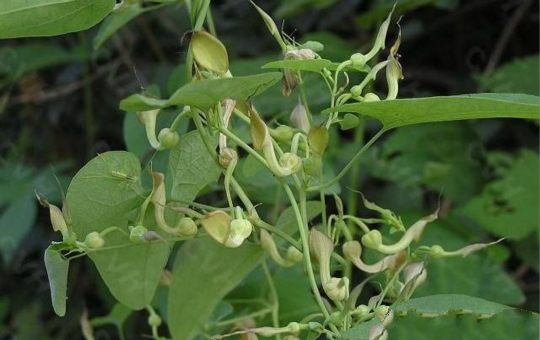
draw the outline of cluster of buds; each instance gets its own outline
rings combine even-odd
[[[244,218],[241,207],[237,207],[235,210],[235,217],[232,221],[229,215],[222,210],[218,210],[207,214],[201,222],[206,231],[213,239],[229,248],[237,248],[250,236],[253,230],[251,222]]]

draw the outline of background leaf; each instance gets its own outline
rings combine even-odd
[[[115,0],[27,0],[23,1],[15,0],[3,0],[0,4],[0,38],[10,38],[44,36],[50,36],[64,34],[84,30],[94,26],[113,10],[115,4]]]
[[[505,310],[513,308],[507,306],[471,296],[455,294],[441,294],[412,299],[394,306],[393,309],[399,315],[407,313],[416,313],[420,315],[424,314],[441,316],[446,314],[461,313],[466,312],[474,315],[481,314],[492,314],[499,313]]]
[[[524,93],[532,95],[538,95],[540,91],[539,79],[530,75],[535,74],[539,74],[540,72],[539,66],[540,60],[538,55],[533,55],[523,58],[518,58],[499,67],[490,73],[481,75],[478,80],[481,86],[490,91],[502,93]]]
[[[66,301],[67,285],[69,265],[69,261],[63,258],[61,253],[51,246],[45,250],[44,260],[51,292],[51,300],[55,313],[60,316],[64,316],[66,312]]]

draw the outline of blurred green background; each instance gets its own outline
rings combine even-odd
[[[81,339],[79,319],[85,309],[92,318],[112,312],[96,333],[96,339],[117,339],[116,325],[123,324],[127,340],[150,332],[144,327],[146,315],[132,315],[116,304],[89,260],[73,261],[69,281],[67,317],[57,318],[52,311],[46,274],[42,258],[45,247],[59,236],[53,233],[46,210],[39,208],[33,192],[36,188],[53,203],[62,200],[55,173],[64,191],[76,171],[99,152],[126,149],[145,159],[149,147],[141,124],[118,109],[120,99],[143,89],[169,95],[182,84],[183,62],[187,47],[184,39],[190,24],[184,5],[162,6],[143,5],[120,17],[111,17],[88,31],[52,38],[0,40],[0,339]],[[393,210],[407,222],[440,206],[442,218],[426,231],[425,242],[453,248],[472,243],[513,236],[499,244],[465,259],[446,260],[430,265],[428,282],[419,289],[417,296],[439,293],[463,293],[538,312],[539,268],[539,187],[538,122],[517,120],[486,120],[423,125],[400,128],[389,134],[363,158],[360,165],[339,185],[329,191],[339,194],[352,211],[366,214],[357,195],[348,188],[360,190],[372,201]],[[394,17],[401,18],[403,40],[400,51],[405,78],[400,87],[399,98],[483,92],[505,92],[539,94],[539,18],[537,1],[475,0],[399,0]],[[346,60],[354,52],[368,50],[380,24],[394,4],[388,0],[329,0],[261,1],[256,3],[272,15],[288,34],[298,41],[317,40],[326,46],[320,56],[337,61]],[[213,1],[212,13],[219,37],[228,48],[232,74],[243,75],[265,72],[259,66],[279,57],[278,48],[255,10],[244,0]],[[349,130],[334,134],[326,156],[328,175],[338,171],[358,148],[360,136]],[[238,176],[255,201],[263,204],[263,210],[280,200],[269,193],[277,191],[271,176],[246,167]],[[260,113],[284,123],[299,99],[296,94],[285,100],[277,86],[254,100]],[[307,91],[314,112],[323,109],[329,100],[323,83],[308,77]],[[292,315],[311,303],[283,296]],[[283,295],[288,285],[303,287],[302,276],[296,275],[284,282]],[[366,136],[376,132],[377,123],[367,122]],[[200,199],[211,203],[218,198],[210,192]],[[165,166],[163,156],[153,160],[157,169]],[[397,26],[390,26],[390,42],[397,36]],[[374,88],[385,92],[384,76]]]

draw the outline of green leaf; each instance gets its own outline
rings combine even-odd
[[[67,200],[71,215],[74,229],[81,241],[89,232],[96,231],[100,232],[109,227],[116,226],[128,232],[128,221],[133,219],[134,215],[144,199],[143,191],[140,183],[141,169],[137,157],[131,153],[122,151],[114,151],[99,155],[82,168],[73,179],[68,189]],[[135,244],[130,242],[128,237],[118,232],[112,232],[105,237],[106,244],[103,250],[91,252],[89,256],[94,262],[101,276],[116,299],[132,309],[142,309],[152,300],[162,271],[166,263],[170,249],[167,243],[153,243]],[[144,226],[151,230],[156,229],[152,214],[153,209],[149,209]],[[129,178],[119,177],[115,174],[126,174]],[[106,249],[118,246],[120,248]]]
[[[488,184],[481,193],[468,202],[458,213],[476,221],[486,230],[503,237],[510,236],[517,238],[523,238],[539,229],[538,218],[538,209],[540,202],[539,192],[540,186],[538,175],[539,171],[539,157],[537,153],[529,150],[522,150],[519,156],[514,162],[503,177]]]
[[[492,118],[516,118],[539,119],[539,97],[530,95],[514,94],[471,94],[454,96],[407,99],[402,99],[342,105],[333,109],[325,110],[324,113],[335,112],[352,112],[362,114],[380,120],[386,130],[406,125],[455,120]]]
[[[128,7],[124,10],[114,13],[103,21],[96,36],[94,37],[93,42],[93,48],[96,50],[100,48],[103,43],[113,35],[113,34],[132,20],[141,14],[149,11],[153,9],[152,7],[142,8],[140,4],[137,3]]]
[[[167,100],[156,99],[137,94],[131,96],[121,101],[120,108],[125,111],[142,111],[161,108],[176,105],[186,105],[193,106],[205,111],[217,103],[225,99],[246,100],[263,92],[281,79],[282,74],[277,72],[271,72],[251,76],[203,80],[192,82],[180,88]]]
[[[540,91],[539,78],[530,76],[539,73],[539,64],[540,60],[538,55],[533,55],[523,58],[519,58],[501,66],[492,72],[487,74],[482,74],[479,78],[480,85],[489,91],[503,93],[524,93],[532,95],[538,95]]]
[[[187,241],[179,251],[174,264],[172,281],[169,296],[168,310],[170,330],[174,340],[189,340],[202,331],[210,318],[217,304],[250,272],[259,264],[265,254],[261,248],[253,244],[245,243],[240,247],[235,249],[225,247],[209,238]]]
[[[115,0],[27,0],[23,1],[17,0],[3,0],[0,4],[0,38],[9,38],[51,36],[69,33],[88,29],[96,24],[112,11],[115,5]]]
[[[360,122],[359,118],[355,115],[348,113],[344,116],[344,117],[339,123],[342,131],[343,130],[347,130],[352,129],[358,126]]]
[[[482,340],[486,339],[495,340],[523,340],[538,339],[539,335],[539,326],[538,317],[530,313],[518,313],[513,311],[507,310],[479,323],[473,316],[465,316],[458,318],[451,316],[443,316],[432,319],[425,319],[415,314],[402,318],[395,318],[388,331],[390,340],[408,340],[412,339],[419,340],[453,340],[457,339],[464,340]],[[367,335],[364,339],[368,340]]]
[[[66,299],[69,261],[63,258],[62,253],[51,246],[46,249],[44,257],[45,265],[50,286],[52,303],[55,313],[60,316],[64,316],[66,312]]]
[[[169,158],[169,167],[168,176],[172,179],[171,198],[174,200],[189,202],[193,201],[201,190],[209,184],[218,180],[221,171],[209,153],[200,136],[197,131],[192,131],[180,137],[180,142],[171,150]]]
[[[420,315],[435,316],[458,314],[489,315],[499,313],[505,310],[513,308],[497,303],[470,296],[458,294],[441,294],[412,299],[403,303],[397,305],[392,307],[398,316],[408,314],[415,312]]]
[[[265,69],[272,68],[285,69],[289,69],[293,70],[314,72],[318,73],[333,63],[329,60],[321,59],[313,59],[311,60],[286,60],[274,61],[266,64],[261,68]]]

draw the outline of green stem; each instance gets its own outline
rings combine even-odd
[[[347,214],[349,215],[356,216],[358,203],[357,201],[358,195],[354,191],[350,191],[349,194],[348,201]],[[364,142],[364,137],[365,121],[363,117],[359,117],[360,119],[360,125],[356,128],[354,138],[354,145],[362,145]],[[356,163],[351,167],[350,182],[350,187],[355,190],[358,186],[359,182],[360,164]],[[350,222],[348,225],[351,232],[354,236],[354,223]]]
[[[301,238],[303,255],[306,269],[311,287],[317,303],[322,312],[327,319],[329,317],[329,313],[323,301],[318,288],[312,266],[307,233],[307,221],[305,221],[293,193],[288,185],[281,179],[279,179],[281,184],[287,195],[293,208],[293,209]],[[304,201],[303,206],[305,210],[305,191],[301,190],[300,192],[301,202]]]
[[[271,273],[266,262],[267,261],[263,261],[261,265],[270,290],[270,293],[272,301],[272,322],[274,328],[279,328],[279,300],[278,296],[277,291],[274,284]],[[281,340],[281,335],[277,333],[275,337],[277,340]]]
[[[351,167],[356,163],[366,150],[380,138],[387,130],[381,129],[378,133],[363,146],[352,158],[349,162],[342,170],[338,175],[331,180],[325,183],[307,188],[307,191],[318,191],[325,188],[329,187],[338,182],[341,178],[345,176]]]

